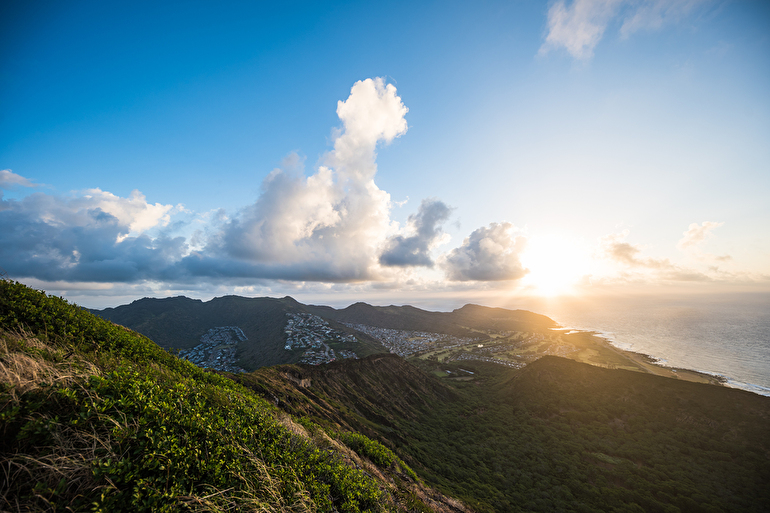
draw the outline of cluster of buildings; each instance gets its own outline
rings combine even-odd
[[[524,367],[526,364],[522,362],[512,361],[491,357],[484,356],[476,353],[460,352],[460,353],[449,358],[444,362],[455,361],[468,361],[473,360],[499,364],[518,369]]]
[[[325,320],[318,316],[306,313],[287,313],[288,319],[284,329],[287,336],[285,350],[306,349],[302,356],[300,363],[315,365],[328,363],[337,359],[338,357],[334,350],[326,342],[334,342],[353,343],[357,342],[356,338],[352,335],[344,333],[331,327]],[[351,350],[339,351],[339,358],[357,358],[356,354]]]
[[[446,349],[477,343],[479,339],[454,337],[450,335],[428,332],[381,328],[359,324],[346,324],[345,325],[367,334],[381,342],[389,351],[405,358],[420,352],[429,350]]]
[[[285,349],[290,350],[300,348],[312,347],[321,343],[327,340],[345,342],[356,342],[355,336],[343,333],[331,327],[325,320],[318,316],[306,313],[287,313],[288,319],[284,329],[287,337]]]
[[[299,363],[313,365],[319,365],[329,363],[336,360],[336,355],[334,349],[330,348],[325,343],[321,346],[308,348],[303,354],[299,362]]]
[[[501,343],[497,344],[488,346],[482,346],[476,349],[475,353],[490,354],[494,354],[502,352],[508,352],[514,349],[518,345],[514,343]]]
[[[235,365],[237,344],[247,339],[242,330],[236,326],[210,328],[200,339],[202,343],[190,349],[179,351],[178,356],[202,368],[237,373],[245,372],[245,370]]]

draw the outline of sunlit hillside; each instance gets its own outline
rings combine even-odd
[[[385,447],[358,434],[322,429],[306,419],[293,419],[263,399],[224,376],[202,370],[167,353],[145,337],[98,318],[80,308],[17,283],[0,280],[0,460],[5,473],[0,488],[0,508],[4,511],[346,511],[459,511],[463,506],[422,485],[410,468]]]

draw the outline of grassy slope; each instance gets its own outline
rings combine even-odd
[[[272,398],[287,410],[309,415],[321,422],[351,426],[381,440],[399,453],[423,478],[481,511],[768,511],[770,499],[770,399],[724,387],[686,382],[630,371],[602,369],[555,357],[544,357],[519,372],[483,362],[463,362],[463,367],[476,373],[466,378],[437,380],[395,356],[320,369],[293,367],[262,370],[243,377],[244,383]],[[295,381],[277,380],[276,375],[294,372]]]
[[[182,510],[339,511],[428,510],[426,498],[443,499],[404,474],[405,465],[389,457],[385,448],[358,435],[340,435],[337,441],[306,420],[302,427],[250,391],[224,377],[201,370],[168,354],[147,338],[92,315],[79,308],[16,283],[0,280],[0,459],[5,474],[0,491],[0,510],[172,511]],[[450,500],[434,504],[434,510],[450,511]],[[347,439],[355,450],[341,443]]]
[[[28,327],[25,337],[3,332],[0,348],[3,375],[0,454],[10,477],[2,491],[8,510],[17,496],[37,510],[51,504],[107,510],[194,509],[337,510],[458,508],[463,506],[418,486],[389,446],[425,479],[483,511],[770,511],[770,400],[738,390],[684,382],[638,373],[597,368],[548,356],[518,372],[481,362],[463,362],[462,367],[476,373],[464,378],[439,380],[392,355],[314,368],[292,365],[266,369],[241,377],[242,383],[299,418],[300,426],[239,385],[175,359],[141,336],[90,316],[56,298],[48,298],[23,286],[0,282],[0,328]],[[512,319],[485,308],[469,317],[475,323],[494,321],[499,330]],[[345,431],[351,428],[380,439],[386,447]],[[362,464],[373,479],[350,468]]]

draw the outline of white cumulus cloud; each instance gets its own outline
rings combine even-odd
[[[408,111],[393,86],[377,78],[356,82],[346,100],[338,103],[337,112],[343,126],[334,140],[334,148],[314,174],[305,178],[301,164],[296,156],[290,157],[281,168],[274,170],[264,181],[262,194],[254,204],[242,211],[227,223],[223,231],[211,241],[205,252],[222,258],[239,260],[238,264],[221,260],[221,272],[289,279],[344,281],[372,278],[378,266],[379,249],[384,243],[386,233],[390,226],[390,196],[375,184],[377,145],[390,142],[407,131],[405,116]]]
[[[169,212],[174,206],[170,205],[164,205],[159,203],[151,204],[147,203],[146,198],[139,190],[133,190],[128,198],[119,197],[109,192],[97,188],[86,190],[84,194],[70,201],[70,207],[82,210],[98,209],[115,217],[122,226],[128,226],[128,232],[124,235],[142,233],[159,225],[166,225],[170,219]]]
[[[520,255],[526,244],[526,238],[521,235],[516,235],[516,228],[510,223],[492,223],[487,227],[481,227],[472,232],[459,248],[455,248],[446,255],[443,262],[443,267],[448,279],[456,281],[492,281],[515,280],[523,277],[527,271],[520,262]]]

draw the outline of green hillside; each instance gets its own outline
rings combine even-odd
[[[400,455],[423,479],[481,511],[658,511],[665,512],[768,511],[770,499],[770,398],[726,387],[686,382],[639,372],[605,369],[547,355],[519,371],[481,361],[441,366],[455,371],[452,378],[435,379],[433,363],[417,360],[424,371],[393,355],[315,368],[288,366],[261,369],[238,379],[286,411],[311,417],[321,424],[355,429],[383,442]]]
[[[357,433],[325,431],[306,419],[295,420],[249,390],[220,375],[206,371],[174,357],[143,336],[99,318],[63,300],[8,281],[0,280],[0,462],[4,473],[0,490],[0,511],[348,511],[464,511],[464,506],[422,485],[407,466],[384,446]]]
[[[490,336],[488,344],[469,344],[462,354],[489,347],[528,353],[528,364],[520,369],[479,359],[438,359],[419,353],[408,361],[391,353],[315,366],[283,364],[240,374],[210,373],[171,355],[145,337],[19,284],[0,281],[0,460],[4,473],[0,510],[191,511],[474,511],[478,512],[561,511],[594,512],[765,512],[770,504],[770,398],[730,388],[657,376],[641,367],[602,368],[548,354],[572,346],[574,355],[593,354],[601,366],[625,355],[602,347],[590,334],[549,334],[550,319],[530,313],[469,306],[444,314],[403,307],[373,307],[361,304],[348,311],[309,306],[303,313],[348,322],[380,322],[381,328],[421,331],[417,320],[424,318],[431,330],[456,328]],[[208,303],[176,298],[135,302],[163,320]],[[287,314],[282,308],[305,308],[287,299],[268,301],[278,318]],[[242,298],[220,298],[237,306]]]

